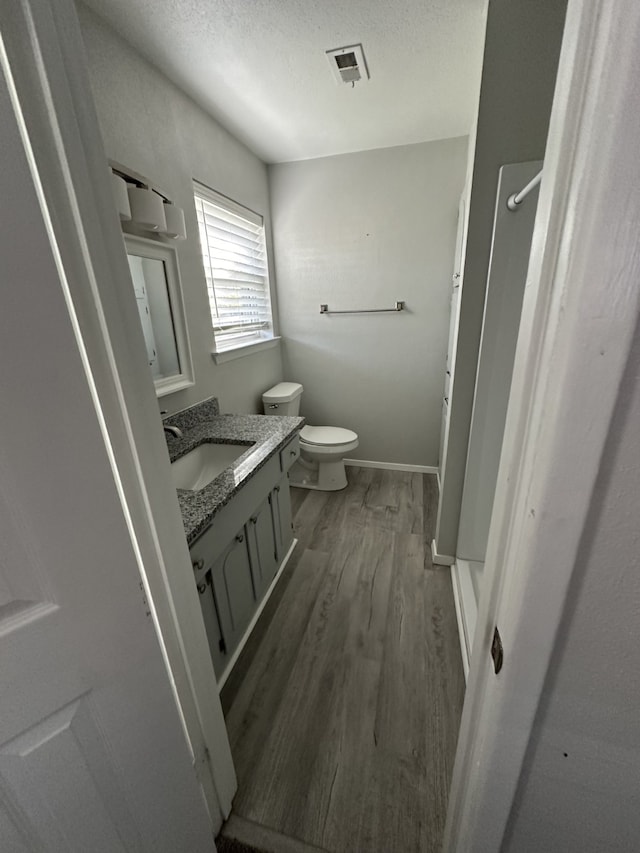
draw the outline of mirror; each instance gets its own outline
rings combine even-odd
[[[148,360],[158,398],[194,384],[193,371],[181,291],[176,249],[155,241],[127,234],[124,237],[130,271],[146,346]]]

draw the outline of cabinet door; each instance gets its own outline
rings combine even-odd
[[[288,476],[287,474],[274,489],[272,493],[272,501],[274,513],[274,517],[278,558],[278,564],[282,561],[293,540],[293,530],[290,491]]]
[[[246,526],[249,542],[249,548],[256,598],[260,600],[276,572],[278,564],[278,557],[275,522],[273,510],[273,493],[271,493],[250,518]]]
[[[211,572],[214,598],[223,642],[227,655],[231,655],[243,635],[255,609],[256,602],[246,537],[243,528],[212,566]]]
[[[212,572],[208,571],[197,585],[203,617],[216,677],[220,678],[224,670],[227,661],[229,657],[223,637],[220,619],[214,596]]]

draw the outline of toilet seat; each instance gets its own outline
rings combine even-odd
[[[317,427],[311,426],[304,426],[300,433],[300,442],[311,446],[324,447],[335,447],[348,444],[358,440],[357,434],[350,430],[343,428],[324,426]]]

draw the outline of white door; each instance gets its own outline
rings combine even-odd
[[[9,213],[0,230],[0,553],[0,849],[5,853],[116,853],[120,851],[211,851],[215,849],[206,812],[151,615],[142,591],[136,556],[85,365],[30,174],[4,78],[0,76],[0,196]]]

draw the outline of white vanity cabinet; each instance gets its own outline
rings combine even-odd
[[[238,492],[214,517],[211,525],[190,548],[192,563],[215,672],[218,679],[224,678],[235,654],[247,639],[251,622],[256,613],[264,604],[272,583],[293,541],[293,533],[288,476],[289,458],[293,463],[299,445],[297,434],[282,452],[271,457]]]

